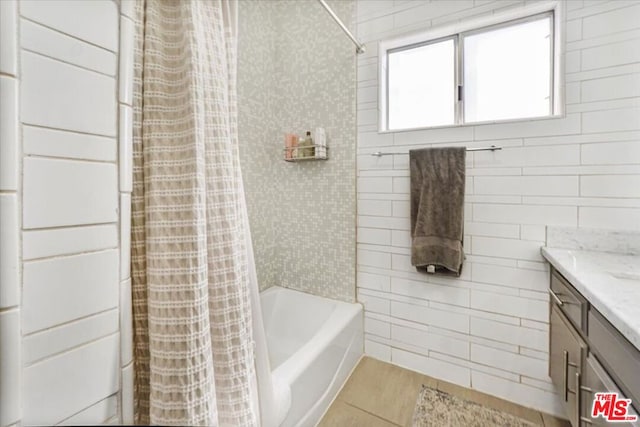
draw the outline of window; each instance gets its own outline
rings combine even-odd
[[[551,75],[552,63],[551,50],[552,16],[548,15],[528,21],[470,34],[463,36],[463,101],[465,122],[473,122],[545,116],[552,114],[552,100]]]
[[[421,46],[389,52],[388,56],[389,72],[388,76],[389,92],[389,129],[396,129],[448,125],[454,123],[455,113],[455,51],[454,40],[450,39],[427,44]]]
[[[381,130],[396,130],[552,116],[559,113],[558,90],[558,53],[554,46],[557,42],[554,30],[556,19],[555,10],[545,11],[498,21],[494,18],[487,25],[487,18],[481,25],[447,33],[446,29],[420,36],[415,36],[381,43],[380,53],[383,81],[381,87]]]

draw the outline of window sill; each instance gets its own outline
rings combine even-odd
[[[560,119],[567,117],[565,113],[552,115],[536,117],[500,120],[486,121],[467,123],[435,126],[395,129],[391,130],[385,129],[379,129],[377,134],[388,134],[406,132],[410,132],[428,130],[433,130],[455,128],[479,126],[501,124],[506,124],[542,121]]]

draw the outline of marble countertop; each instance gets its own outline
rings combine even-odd
[[[541,247],[541,253],[588,301],[597,310],[633,344],[640,351],[640,255],[630,255],[582,250]]]

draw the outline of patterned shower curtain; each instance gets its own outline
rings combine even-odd
[[[239,165],[236,96],[237,10],[233,0],[185,1],[167,0],[137,0],[135,37],[132,226],[132,276],[134,328],[135,382],[134,395],[136,424],[255,426],[260,424],[254,362],[247,240],[246,210]]]

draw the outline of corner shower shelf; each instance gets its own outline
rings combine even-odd
[[[296,162],[316,160],[328,160],[328,148],[329,147],[315,144],[312,146],[304,146],[288,147],[283,149],[284,156],[284,160],[288,162]],[[307,156],[297,156],[299,150],[308,150],[313,148],[314,152],[320,150],[321,155]]]

